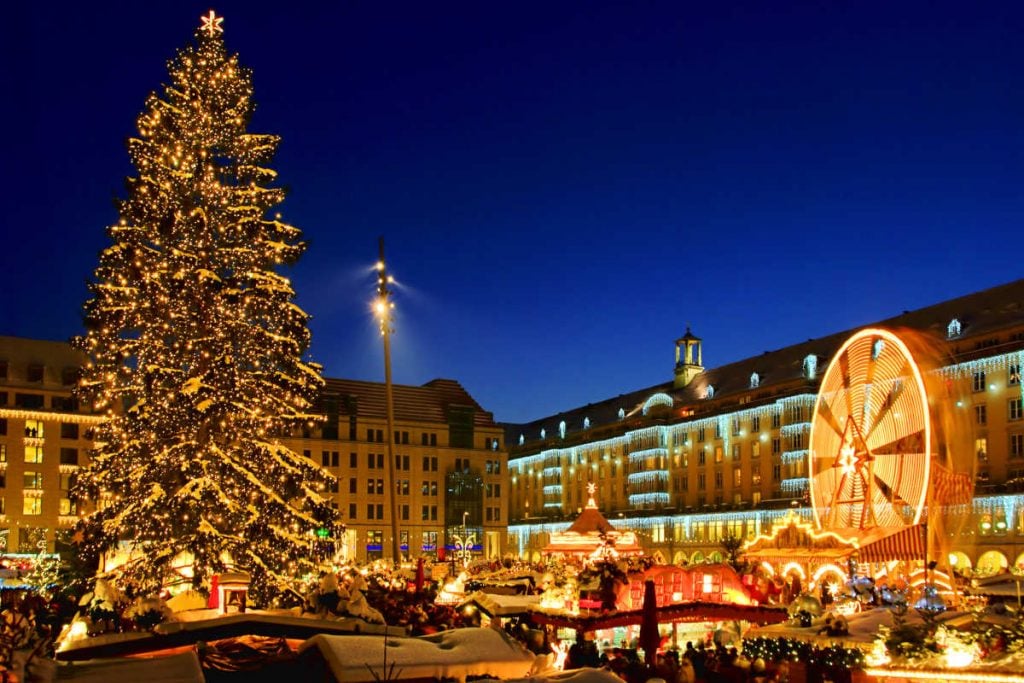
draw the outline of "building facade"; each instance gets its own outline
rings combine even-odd
[[[470,537],[474,555],[493,558],[502,555],[508,517],[509,474],[502,430],[458,382],[441,378],[420,386],[394,385],[395,415],[393,445],[400,548],[408,556],[444,557],[459,540]],[[33,552],[61,546],[83,510],[68,495],[76,472],[88,463],[90,427],[101,419],[76,405],[71,395],[84,357],[65,343],[0,336],[0,540],[7,552]],[[391,546],[390,504],[385,487],[388,444],[383,384],[328,378],[315,409],[324,418],[281,440],[327,470],[337,479],[333,499],[346,527],[343,545],[348,556],[360,560],[387,557]]]
[[[676,361],[672,380],[525,424],[506,425],[506,439],[510,447],[511,493],[510,550],[535,560],[552,532],[564,529],[585,503],[587,483],[595,482],[600,508],[612,524],[637,530],[647,550],[670,562],[693,562],[722,556],[721,539],[731,536],[751,539],[767,531],[794,509],[809,519],[807,461],[812,416],[822,374],[852,329],[716,368],[704,369],[702,341],[688,330],[676,343]],[[944,408],[966,413],[976,481],[974,498],[957,533],[955,567],[986,572],[1024,562],[1024,423],[1022,419],[1020,371],[1024,355],[1024,284],[1022,280],[877,322],[873,327],[908,330],[934,340],[946,358],[930,371],[948,390],[933,399],[952,402]]]

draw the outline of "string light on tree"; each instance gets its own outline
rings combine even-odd
[[[195,33],[196,43],[181,50],[169,65],[170,85],[148,97],[128,149],[136,174],[127,180],[127,197],[119,202],[119,220],[107,230],[111,242],[101,254],[85,307],[86,334],[75,342],[89,357],[76,395],[106,418],[96,426],[91,462],[78,479],[74,493],[99,503],[77,530],[83,552],[101,552],[127,541],[136,552],[120,570],[121,578],[144,593],[163,587],[187,557],[186,581],[197,587],[208,587],[211,575],[234,566],[251,572],[253,594],[266,597],[297,574],[314,569],[325,546],[313,532],[325,528],[334,539],[341,535],[336,513],[322,496],[333,480],[329,473],[281,443],[280,438],[319,419],[309,410],[322,384],[319,366],[303,359],[309,344],[308,315],[295,305],[290,281],[274,269],[295,262],[305,250],[300,231],[270,211],[286,196],[270,167],[280,138],[246,131],[253,111],[251,73],[224,49],[222,19],[211,10]]]

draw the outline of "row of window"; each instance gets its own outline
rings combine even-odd
[[[1021,397],[1007,400],[1007,421],[1020,421],[1024,415],[1023,403]],[[983,425],[987,424],[988,412],[986,404],[974,404],[974,413],[975,423],[979,425]]]
[[[987,384],[986,371],[976,371],[972,373],[972,391],[976,393],[984,391],[989,388]],[[1020,365],[1009,365],[1007,375],[1007,386],[1020,386],[1021,374]]]

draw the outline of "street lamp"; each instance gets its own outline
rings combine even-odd
[[[389,501],[392,538],[392,559],[396,565],[401,559],[399,540],[394,454],[394,409],[391,370],[390,347],[390,336],[393,331],[391,325],[391,315],[394,305],[391,301],[392,292],[389,287],[395,280],[387,274],[384,253],[384,237],[379,237],[379,259],[376,265],[378,273],[377,298],[373,307],[378,318],[383,342],[385,375],[387,466],[388,477],[385,488]]]

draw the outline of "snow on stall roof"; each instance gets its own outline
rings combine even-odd
[[[108,683],[112,681],[146,681],[146,683],[201,683],[205,681],[200,662],[194,650],[172,655],[152,658],[124,658],[91,660],[69,663],[60,663],[57,668],[56,681],[73,680],[80,683]]]
[[[555,672],[524,678],[505,680],[501,683],[622,683],[622,679],[607,669],[587,668],[581,668],[572,670]],[[495,683],[496,679],[480,679],[475,683]]]
[[[474,603],[483,611],[491,617],[516,615],[528,613],[531,606],[539,606],[544,596],[538,595],[510,595],[494,594],[481,591],[476,591],[465,598],[459,606]]]
[[[395,678],[402,679],[432,678],[465,681],[467,676],[490,676],[502,679],[523,678],[531,672],[535,657],[519,643],[503,633],[489,628],[464,628],[422,637],[387,637],[387,666],[395,665]],[[336,681],[375,681],[374,672],[381,676],[384,663],[384,638],[379,636],[336,636],[318,635],[303,643],[299,649],[300,655],[310,656],[311,650],[323,658]]]

